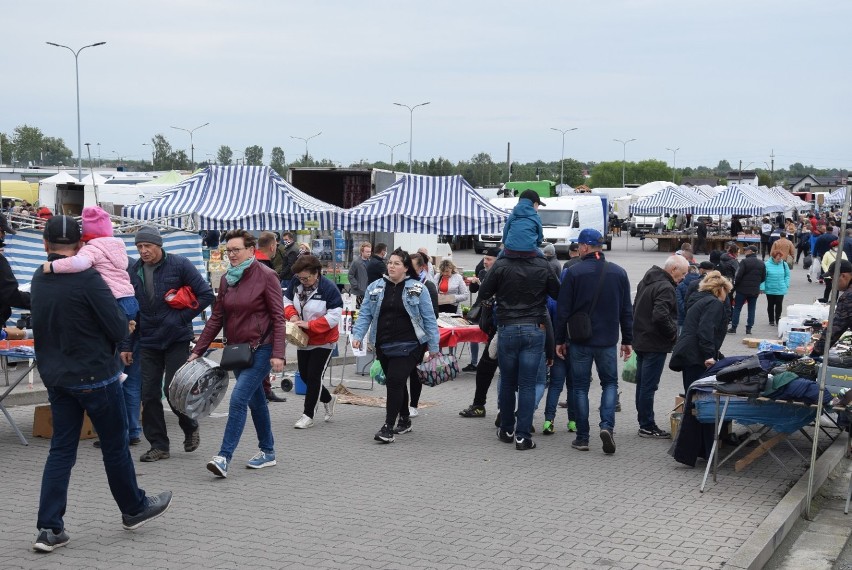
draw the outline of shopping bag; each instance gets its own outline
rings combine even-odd
[[[625,363],[622,372],[622,380],[629,383],[636,384],[637,366],[637,358],[636,353],[637,352],[633,351],[628,359]]]
[[[803,261],[803,269],[808,270],[812,267],[813,263],[813,258],[811,254],[808,254],[804,256]]]
[[[386,385],[386,378],[381,365],[380,361],[376,358],[371,366],[370,371],[370,376],[372,380],[381,385]]]
[[[459,371],[458,361],[454,355],[449,355],[439,353],[416,367],[417,373],[422,384],[431,387],[452,380],[458,375]]]

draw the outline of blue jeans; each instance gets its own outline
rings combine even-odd
[[[568,405],[567,412],[569,422],[575,418],[576,414],[575,404],[573,396],[573,382],[571,381],[570,368],[567,362],[557,356],[553,360],[553,364],[550,369],[550,379],[548,385],[544,416],[546,420],[554,421],[556,416],[557,408],[563,386],[567,387],[567,401]]]
[[[510,432],[515,432],[517,438],[529,438],[535,405],[535,391],[544,354],[545,331],[542,326],[530,324],[500,326],[498,335],[499,363],[501,378],[499,396],[499,407],[501,411],[501,429]],[[511,412],[516,404],[515,391],[517,391],[517,420]]]
[[[656,427],[654,412],[654,397],[659,385],[668,353],[636,351],[637,356],[636,387],[635,401],[639,425],[640,429],[652,429]]]
[[[615,425],[615,410],[617,398],[617,349],[616,345],[604,347],[592,347],[575,344],[569,344],[571,374],[573,381],[574,404],[576,408],[577,440],[588,442],[590,430],[589,423],[589,399],[588,395],[591,382],[592,362],[595,364],[602,388],[600,411],[600,429],[613,430]]]
[[[748,304],[747,322],[746,327],[750,329],[753,327],[755,320],[756,305],[758,296],[748,296],[740,293],[736,293],[735,298],[734,308],[731,320],[731,327],[735,329],[738,326],[742,309],[744,304]]]
[[[234,451],[240,440],[246,421],[247,409],[251,409],[252,418],[258,438],[260,450],[267,453],[274,453],[274,440],[271,428],[271,422],[265,393],[263,387],[263,380],[268,377],[271,368],[270,359],[272,351],[272,344],[266,344],[259,347],[254,354],[254,363],[252,368],[235,370],[236,384],[230,398],[229,413],[219,454],[230,462]]]
[[[130,453],[122,388],[116,377],[115,381],[99,388],[88,390],[73,390],[61,387],[47,387],[53,422],[53,433],[48,457],[44,467],[37,520],[37,528],[51,529],[57,532],[64,528],[64,521],[71,470],[75,463],[84,413],[87,413],[100,438],[104,466],[109,486],[114,499],[123,514],[134,515],[140,513],[145,507],[145,493],[137,485],[135,469]]]
[[[133,352],[133,363],[123,369],[127,377],[122,385],[127,419],[128,434],[130,439],[141,438],[142,433],[142,429],[140,421],[141,403],[141,364],[139,344],[138,342],[134,345]]]
[[[469,343],[470,347],[471,363],[472,365],[476,366],[479,358],[479,347],[480,349],[479,343],[475,343],[471,342],[473,343]]]

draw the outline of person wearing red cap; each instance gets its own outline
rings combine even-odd
[[[836,261],[838,252],[839,241],[836,239],[830,243],[829,250],[822,255],[821,264],[823,274],[822,278],[825,284],[825,287],[823,296],[819,301],[823,303],[829,303],[833,280],[833,274],[828,271],[829,267]],[[845,252],[841,252],[841,259],[847,259]]]

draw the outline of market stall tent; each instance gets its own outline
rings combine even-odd
[[[123,217],[141,220],[160,220],[173,227],[201,230],[220,230],[245,229],[251,231],[303,228],[310,222],[318,224],[318,229],[334,229],[341,209],[316,199],[294,188],[268,166],[210,166],[171,188],[164,190],[149,200],[122,208]]]
[[[689,213],[698,205],[704,202],[704,198],[693,192],[672,185],[668,185],[656,193],[634,203],[629,206],[630,213],[654,214],[683,213]]]
[[[823,202],[824,205],[839,205],[843,203],[845,199],[847,187],[844,186],[837,189],[826,197]],[[808,204],[809,208],[812,205]]]
[[[340,229],[361,232],[396,232],[450,235],[499,234],[509,213],[491,204],[471,187],[461,175],[437,177],[414,175],[406,175],[388,188],[357,206],[340,212]]]
[[[787,208],[775,197],[761,194],[756,187],[745,185],[732,185],[694,209],[693,214],[698,215],[738,215],[757,216],[783,211]]]

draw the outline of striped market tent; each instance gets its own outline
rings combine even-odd
[[[825,205],[838,205],[843,204],[846,194],[846,186],[837,189],[826,197],[823,203]]]
[[[758,216],[783,211],[788,208],[776,197],[760,193],[757,188],[749,185],[732,185],[715,196],[694,209],[693,214],[698,215],[739,215]]]
[[[769,188],[764,186],[760,186],[759,190],[766,192],[776,197],[781,200],[782,204],[786,205],[788,210],[801,210],[810,209],[811,205],[804,201],[787,190],[780,186],[774,186]]]
[[[409,233],[470,235],[483,233],[499,234],[508,216],[508,212],[494,206],[478,193],[460,175],[439,177],[406,175],[384,191],[357,206],[340,213],[341,229],[362,232],[405,232]]]
[[[7,235],[5,239],[6,244],[4,254],[11,266],[14,275],[18,282],[19,286],[28,290],[33,274],[38,267],[48,259],[44,248],[41,230],[21,229],[14,235]],[[208,279],[206,267],[202,256],[201,239],[199,235],[180,231],[168,231],[163,234],[164,248],[168,253],[182,255],[188,258],[204,277]],[[137,258],[138,254],[134,241],[135,234],[124,234],[117,236],[123,240],[129,257]],[[192,322],[195,333],[199,334],[205,325],[200,315]],[[22,312],[14,307],[13,312],[8,324],[13,325]]]
[[[654,194],[630,205],[629,208],[629,213],[650,214],[687,213],[692,211],[695,207],[706,200],[696,193],[672,185],[668,185]]]
[[[242,228],[250,231],[281,230],[305,227],[307,221],[319,222],[319,229],[334,229],[340,208],[313,198],[293,187],[267,166],[210,166],[173,187],[163,191],[146,202],[123,207],[123,217],[141,220],[160,220],[173,227],[197,230],[229,230]]]

